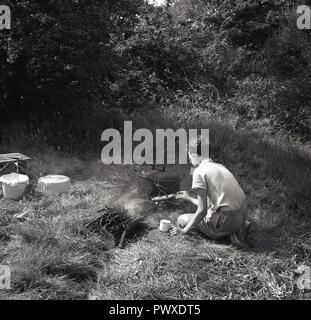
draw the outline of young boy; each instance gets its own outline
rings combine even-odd
[[[248,248],[248,245],[244,241],[247,235],[250,224],[247,220],[247,210],[245,194],[231,172],[222,165],[214,162],[209,158],[202,158],[200,155],[201,145],[203,142],[200,137],[197,141],[190,143],[188,153],[191,162],[195,169],[193,175],[192,189],[197,192],[197,198],[192,197],[189,192],[185,191],[179,192],[176,197],[191,202],[197,206],[197,211],[193,214],[184,214],[180,216],[177,221],[177,226],[171,230],[172,235],[178,232],[186,234],[193,228],[196,228],[208,237],[216,240],[229,236],[233,245],[244,248]]]

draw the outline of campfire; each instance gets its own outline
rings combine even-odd
[[[144,222],[145,219],[152,210],[152,206],[150,201],[139,199],[131,199],[133,200],[128,200],[122,208],[118,207],[106,207],[96,212],[103,214],[101,216],[87,225],[86,228],[90,231],[102,235],[108,232],[114,237],[115,245],[121,247],[119,248],[124,248],[126,238],[133,237],[137,233],[141,232],[141,230],[145,230],[147,226]]]

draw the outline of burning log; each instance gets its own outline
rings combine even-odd
[[[124,248],[126,238],[129,234],[133,234],[135,230],[139,229],[139,227],[143,228],[144,226],[143,222],[145,217],[153,206],[150,202],[145,200],[139,199],[133,199],[127,201],[124,205],[123,209],[117,208],[105,207],[96,213],[103,213],[103,215],[94,221],[93,221],[86,226],[89,231],[101,234],[107,232],[113,235],[116,245],[120,247],[120,248]]]

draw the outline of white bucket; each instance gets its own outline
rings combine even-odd
[[[65,176],[59,175],[50,175],[43,177],[39,178],[37,190],[42,193],[45,194],[57,194],[70,192],[69,191],[71,185],[70,178]]]
[[[160,230],[162,232],[168,232],[171,228],[172,224],[171,226],[172,222],[169,220],[164,219],[160,221],[159,231]]]
[[[0,182],[2,182],[2,186],[3,194],[5,198],[10,199],[17,200],[21,198],[25,192],[26,188],[29,183],[29,177],[25,175],[14,173],[10,173],[12,174],[4,175],[0,178]]]

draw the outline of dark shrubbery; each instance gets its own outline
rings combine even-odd
[[[79,141],[99,138],[101,129],[107,126],[119,126],[118,109],[133,111],[142,108],[151,108],[176,103],[176,97],[180,97],[180,101],[187,101],[188,95],[198,97],[194,104],[210,108],[219,102],[232,112],[247,120],[268,118],[276,129],[284,129],[306,140],[310,139],[310,96],[309,91],[311,75],[310,64],[310,42],[308,33],[297,30],[295,8],[283,0],[246,1],[218,0],[181,0],[171,7],[154,7],[141,0],[94,1],[90,2],[84,0],[63,2],[59,0],[27,1],[7,1],[14,15],[13,31],[0,33],[1,90],[0,94],[1,124],[5,125],[19,121],[47,136],[52,144],[67,144],[74,138]]]
[[[78,139],[83,137],[89,125],[82,130],[81,126],[86,117],[92,123],[92,114],[96,113],[99,106],[110,105],[112,101],[109,86],[116,76],[120,68],[118,58],[110,44],[111,39],[115,33],[131,32],[139,7],[144,1],[112,1],[70,1],[49,0],[47,1],[6,1],[12,12],[14,21],[12,32],[1,34],[0,48],[4,48],[1,53],[1,81],[3,85],[0,95],[1,117],[0,121],[5,124],[18,120],[26,122],[30,128],[40,128],[40,131],[52,138],[73,135]]]

